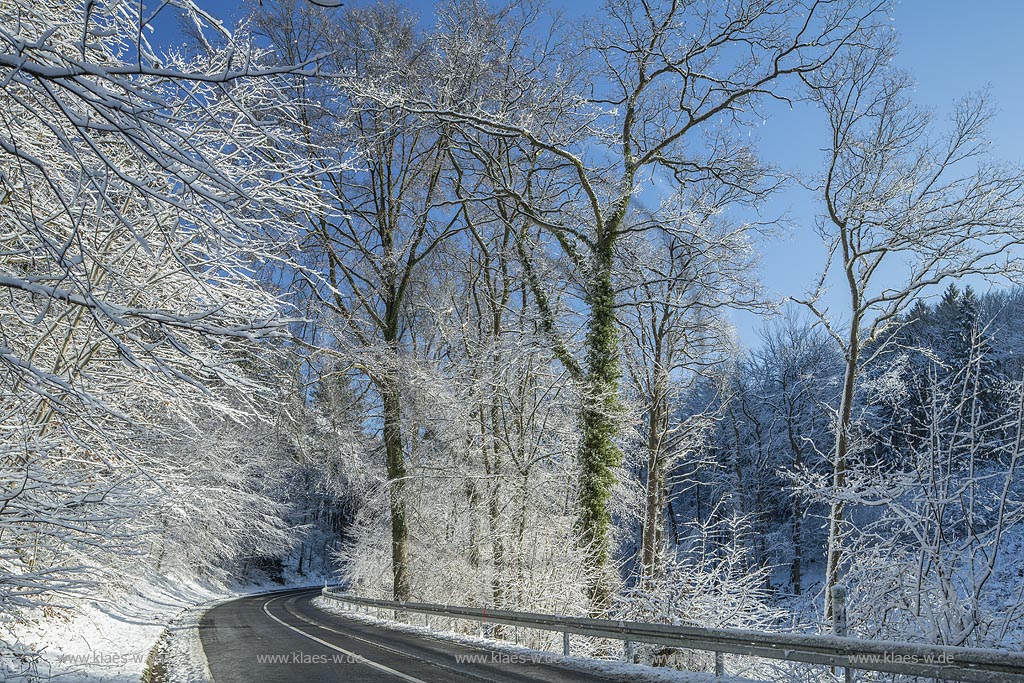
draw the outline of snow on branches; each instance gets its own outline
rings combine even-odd
[[[81,588],[84,570],[106,553],[138,552],[138,508],[169,504],[181,461],[171,468],[155,446],[193,434],[210,415],[247,420],[259,413],[274,366],[256,352],[254,342],[286,337],[282,302],[256,277],[294,236],[294,206],[315,207],[318,198],[306,190],[304,165],[285,150],[294,108],[281,77],[306,71],[306,64],[262,69],[244,36],[228,35],[190,2],[172,3],[202,29],[220,31],[220,42],[197,56],[158,53],[149,42],[153,17],[140,15],[141,5],[120,0],[42,3],[16,0],[0,4],[0,285],[5,307],[0,320],[0,539],[0,609],[8,618],[52,593]]]

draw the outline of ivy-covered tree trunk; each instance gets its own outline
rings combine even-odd
[[[619,342],[615,311],[615,293],[613,279],[613,259],[614,237],[605,234],[595,249],[593,274],[589,296],[590,312],[589,327],[586,339],[586,391],[581,416],[582,438],[579,456],[581,468],[579,500],[580,510],[580,541],[588,550],[594,575],[590,589],[592,611],[597,615],[609,607],[612,589],[605,572],[611,545],[610,531],[611,517],[609,506],[616,470],[622,463],[622,454],[616,442],[620,409],[619,400]]]

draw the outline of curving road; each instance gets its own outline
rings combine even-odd
[[[559,683],[626,680],[570,670],[553,664],[519,661],[490,650],[384,629],[319,610],[310,603],[320,590],[307,588],[238,599],[215,607],[205,614],[200,625],[201,640],[215,683],[443,683]],[[476,657],[471,663],[457,661],[464,656]]]

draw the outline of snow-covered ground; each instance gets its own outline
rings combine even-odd
[[[215,604],[241,595],[281,589],[282,585],[274,583],[239,586],[227,586],[178,578],[154,576],[128,589],[76,605],[74,610],[54,611],[36,616],[30,626],[23,627],[17,632],[21,645],[43,653],[31,680],[73,681],[77,683],[139,683],[149,663],[149,655],[159,639],[162,652],[160,660],[169,664],[162,680],[168,683],[204,683],[209,679],[198,635],[198,622],[204,612]],[[296,581],[294,585],[303,585],[306,581]]]
[[[555,662],[566,667],[589,673],[625,676],[640,683],[763,683],[750,679],[733,676],[717,678],[711,673],[688,672],[662,668],[657,668],[620,662],[579,657],[567,657],[549,652],[539,651],[505,642],[449,631],[439,631],[379,618],[363,613],[356,613],[341,606],[338,602],[322,597],[316,597],[311,604],[325,611],[368,623],[410,633],[438,638],[489,651],[495,651],[522,656],[532,660]]]
[[[146,666],[149,652],[168,624],[181,612],[191,606],[225,597],[228,593],[227,589],[191,582],[154,577],[128,590],[76,605],[73,610],[53,611],[35,616],[31,625],[21,629],[18,634],[22,644],[33,650],[41,651],[43,656],[35,672],[41,680],[71,680],[93,683],[138,683]]]

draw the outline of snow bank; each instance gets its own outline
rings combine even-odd
[[[43,653],[34,673],[40,679],[71,680],[83,683],[138,683],[146,667],[150,651],[167,626],[184,608],[225,595],[224,589],[192,582],[177,581],[169,578],[154,577],[122,593],[86,601],[70,609],[58,611],[47,609],[45,613],[33,617],[29,625],[19,630],[18,637],[22,644]]]
[[[242,595],[282,589],[281,585],[224,586],[166,577],[150,577],[145,581],[119,593],[87,601],[65,610],[49,610],[33,617],[30,624],[19,629],[17,635],[19,644],[43,653],[30,677],[12,678],[9,674],[4,681],[73,681],[77,683],[139,683],[148,666],[160,671],[152,680],[162,683],[209,683],[209,674],[199,637],[198,625],[202,616],[210,607]]]

